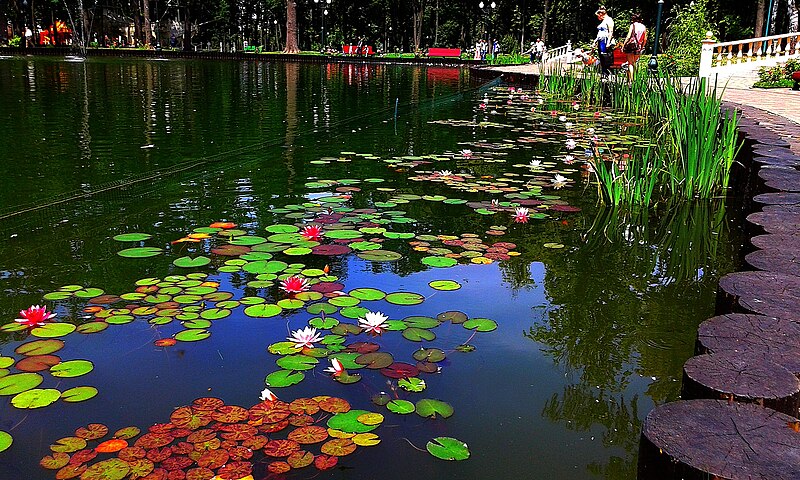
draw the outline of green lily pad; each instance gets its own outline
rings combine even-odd
[[[212,334],[208,330],[200,329],[188,329],[179,332],[174,336],[175,340],[180,341],[187,342],[191,342],[200,341],[208,338]]]
[[[361,301],[359,299],[352,297],[343,295],[343,296],[334,297],[329,299],[328,302],[332,305],[339,307],[349,307],[358,305]]]
[[[406,400],[400,399],[395,399],[390,401],[386,405],[387,409],[393,413],[399,414],[403,415],[413,413],[416,408],[412,402]]]
[[[14,395],[34,388],[41,384],[43,380],[42,376],[36,373],[20,373],[10,375],[0,378],[0,395]]]
[[[268,351],[273,354],[279,355],[283,355],[294,354],[298,353],[302,348],[297,346],[294,342],[283,341],[272,344],[268,347]]]
[[[451,280],[435,280],[428,283],[428,285],[432,288],[436,290],[445,291],[452,291],[457,290],[461,288],[461,284],[455,281]]]
[[[411,316],[403,319],[403,322],[409,327],[414,327],[418,328],[427,329],[434,328],[440,325],[439,320],[430,317],[420,316]]]
[[[97,395],[98,391],[95,387],[89,386],[79,386],[67,390],[61,393],[61,400],[65,402],[74,403],[91,399]]]
[[[362,355],[358,353],[336,353],[329,356],[330,359],[335,358],[340,361],[344,369],[350,370],[354,370],[364,368],[364,366],[356,362],[356,359]]]
[[[437,338],[435,334],[429,330],[413,327],[408,327],[402,331],[403,337],[409,340],[417,342],[426,341],[431,341]]]
[[[259,304],[257,305],[251,305],[244,309],[244,314],[250,317],[261,318],[267,318],[274,317],[280,314],[283,310],[283,308],[277,305],[273,304]]]
[[[76,326],[68,323],[50,323],[31,329],[31,335],[41,338],[52,338],[61,337],[69,334],[76,330]]]
[[[112,458],[98,462],[92,465],[81,474],[81,480],[122,480],[127,476],[131,470],[131,465],[127,462],[117,458]]]
[[[302,372],[296,372],[288,370],[279,370],[268,375],[265,380],[266,385],[272,387],[287,387],[301,382],[305,376]]]
[[[416,403],[416,413],[421,416],[435,418],[439,416],[443,418],[448,418],[453,415],[454,411],[452,406],[449,404],[439,400],[429,399],[422,399]]]
[[[12,445],[13,441],[13,437],[5,431],[0,431],[0,453],[6,450]]]
[[[364,307],[358,306],[351,306],[349,307],[345,307],[340,310],[340,315],[346,318],[355,319],[363,317],[367,314],[370,310]]]
[[[159,255],[164,252],[161,248],[155,247],[136,247],[122,250],[116,253],[120,256],[127,258],[145,258]]]
[[[322,317],[318,317],[313,319],[309,320],[309,325],[315,328],[328,330],[334,327],[340,323],[336,318],[330,317],[320,318]]]
[[[51,354],[62,349],[65,345],[63,341],[55,339],[49,339],[45,340],[37,340],[25,343],[19,346],[15,349],[16,353],[27,356]],[[10,365],[4,366],[0,365],[0,368],[5,368]]]
[[[300,354],[292,355],[285,356],[277,360],[276,364],[280,367],[286,370],[292,370],[299,371],[312,369],[320,362],[315,358]]]
[[[332,429],[338,430],[350,433],[366,433],[376,429],[380,425],[367,425],[359,421],[358,418],[362,415],[372,413],[367,411],[354,409],[344,413],[337,413],[328,419],[327,426]]]
[[[273,260],[261,260],[247,263],[242,268],[244,271],[255,274],[275,274],[284,271],[288,266],[288,264],[284,262]]]
[[[398,386],[406,391],[418,393],[423,391],[426,387],[424,380],[416,377],[409,378],[402,378],[398,380]]]
[[[412,354],[413,358],[418,361],[429,362],[440,362],[446,358],[445,352],[437,348],[424,348],[416,351]]]
[[[437,320],[444,322],[449,321],[454,324],[462,324],[467,321],[468,317],[465,313],[458,311],[446,311],[448,312],[443,312],[437,315]]]
[[[414,238],[415,234],[411,232],[384,232],[382,235],[387,238],[392,239],[407,239]]]
[[[79,298],[93,298],[102,295],[104,292],[104,290],[97,288],[93,288],[83,288],[74,292],[74,295]]]
[[[425,299],[425,297],[419,294],[411,292],[396,292],[388,294],[385,298],[386,301],[392,304],[399,305],[408,306],[421,304]]]
[[[233,245],[244,246],[251,246],[266,243],[268,239],[258,236],[254,236],[246,235],[244,236],[240,236],[232,239],[228,242]]]
[[[114,240],[121,242],[129,242],[144,241],[152,238],[152,235],[144,233],[128,233],[124,234],[120,234],[113,237]]]
[[[481,332],[487,332],[495,330],[497,327],[497,323],[492,320],[484,318],[474,318],[469,320],[468,320],[463,323],[464,328]]]
[[[351,384],[356,383],[361,380],[361,375],[357,373],[351,374],[345,371],[334,377],[334,378],[338,383],[347,384]]]
[[[200,256],[193,258],[188,256],[184,256],[173,261],[173,263],[176,267],[185,268],[190,268],[199,267],[207,265],[211,262],[210,258],[204,256]]]
[[[358,289],[351,290],[348,295],[363,301],[375,301],[384,299],[386,297],[386,293],[380,290],[372,288],[356,288]]]
[[[61,396],[61,392],[55,389],[32,389],[20,393],[14,396],[11,400],[13,406],[20,409],[32,409],[45,407],[57,401]]]
[[[285,224],[277,224],[271,225],[266,227],[265,230],[271,233],[295,233],[300,230],[297,226],[293,225]]]
[[[329,315],[335,313],[339,308],[328,303],[317,303],[315,304],[309,305],[306,309],[307,312],[313,315],[318,315],[322,313]]]
[[[553,242],[549,242],[542,245],[546,248],[555,249],[559,249],[564,248],[564,244]]]
[[[12,357],[6,357],[0,356],[0,369],[5,369],[13,365],[16,363],[16,359]]]
[[[421,262],[426,265],[437,268],[448,268],[457,265],[458,263],[456,259],[448,257],[430,256],[421,258]]]
[[[437,437],[426,444],[426,448],[430,454],[437,458],[450,461],[458,461],[467,459],[470,455],[467,445],[459,440],[449,437]]]
[[[93,363],[87,360],[70,360],[68,361],[62,362],[50,368],[51,375],[58,378],[72,378],[84,375],[92,371],[94,367]]]
[[[200,317],[207,320],[218,320],[230,316],[232,312],[230,309],[220,308],[212,308],[204,310],[200,313]]]
[[[364,260],[379,262],[393,262],[398,260],[402,258],[401,254],[397,252],[386,250],[379,249],[377,250],[370,250],[357,253],[358,257]]]
[[[76,329],[77,332],[83,334],[91,334],[100,332],[108,328],[109,324],[103,321],[95,321],[89,322],[79,325]]]

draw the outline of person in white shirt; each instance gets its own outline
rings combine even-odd
[[[603,73],[608,73],[610,64],[613,63],[613,56],[611,56],[611,43],[613,38],[614,28],[614,21],[607,13],[605,7],[600,6],[595,13],[600,23],[597,28],[598,32],[594,43],[598,50]]]

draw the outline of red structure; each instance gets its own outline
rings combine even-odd
[[[71,44],[73,31],[66,26],[66,24],[62,21],[56,21],[55,26],[51,24],[48,29],[43,30],[39,32],[39,45],[66,45]]]

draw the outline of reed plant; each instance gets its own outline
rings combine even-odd
[[[603,202],[613,205],[646,205],[676,197],[688,200],[696,198],[706,199],[725,194],[728,185],[730,169],[741,145],[737,139],[738,115],[734,112],[723,112],[717,85],[710,86],[703,80],[694,80],[685,84],[679,79],[666,76],[650,77],[645,69],[639,68],[631,83],[619,75],[601,79],[597,73],[579,74],[573,71],[557,69],[542,77],[541,89],[557,97],[578,99],[586,106],[600,107],[609,106],[625,115],[644,119],[644,125],[639,133],[649,137],[651,144],[658,147],[632,149],[624,162],[619,158],[603,158],[597,154],[590,160]]]

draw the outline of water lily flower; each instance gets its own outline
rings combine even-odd
[[[536,108],[535,107],[531,107],[530,110],[531,112],[535,112],[536,110]]]
[[[577,145],[574,139],[568,139],[565,144],[565,146],[568,150],[572,150],[576,148]]]
[[[565,124],[565,128],[567,129],[571,129],[573,125],[571,122],[566,122]]]
[[[473,154],[473,153],[471,150],[467,149],[462,149],[460,152],[461,155],[465,158],[472,158]]]
[[[536,159],[530,161],[529,166],[531,168],[537,168],[541,167],[543,161]]]
[[[570,164],[574,163],[574,156],[570,155],[566,155],[564,158],[564,162],[567,164]]]
[[[558,114],[559,113],[555,110],[550,111],[551,117],[556,117]]]
[[[497,209],[500,207],[500,203],[498,199],[492,199],[490,208],[493,209]]]
[[[594,117],[595,119],[599,119],[601,116],[601,112],[597,111],[595,112],[594,113]]]
[[[316,328],[308,326],[303,329],[299,329],[295,331],[291,332],[291,336],[286,339],[299,347],[314,348],[313,343],[319,342],[321,338]]]
[[[556,174],[554,178],[551,181],[551,182],[555,188],[560,188],[566,185],[568,179],[560,174]]]
[[[517,207],[515,210],[514,222],[519,223],[527,223],[529,219],[529,210],[524,207]]]
[[[572,106],[573,110],[578,111],[580,108],[580,106],[577,101],[574,101],[572,104]]]
[[[324,371],[331,374],[332,376],[336,377],[342,374],[344,370],[342,363],[336,358],[330,358],[331,366],[325,369]]]
[[[447,178],[452,176],[453,174],[451,171],[447,170],[441,170],[443,171],[435,172],[434,171],[434,175],[438,177]]]
[[[367,312],[363,318],[359,318],[359,326],[363,328],[367,334],[380,335],[389,326],[385,323],[389,317],[380,312]]]
[[[479,106],[480,109],[482,110],[486,109],[486,103],[480,103]]]
[[[591,128],[587,128],[586,133],[589,135],[593,135],[595,133],[595,129],[590,127]]]
[[[509,105],[513,104],[513,101],[510,99],[505,102]]]
[[[509,92],[514,93],[516,91],[515,87],[509,87]]]
[[[545,102],[544,101],[543,98],[538,98],[538,104],[541,105]]]
[[[566,117],[565,115],[562,115],[558,117],[558,120],[562,122],[565,122],[567,118]]]
[[[268,401],[273,402],[277,400],[278,398],[276,395],[267,388],[264,388],[266,389],[262,390],[259,398],[263,401]]]
[[[34,327],[40,325],[42,325],[57,315],[54,313],[48,312],[45,306],[34,305],[25,310],[19,311],[20,318],[14,319],[18,323],[23,324],[28,327]]]
[[[294,276],[290,276],[280,282],[280,288],[289,294],[294,294],[303,292],[308,290],[310,286],[307,279],[303,277]]]
[[[305,238],[309,240],[316,241],[322,237],[323,233],[322,227],[316,224],[312,224],[304,227],[301,232],[301,235]]]

